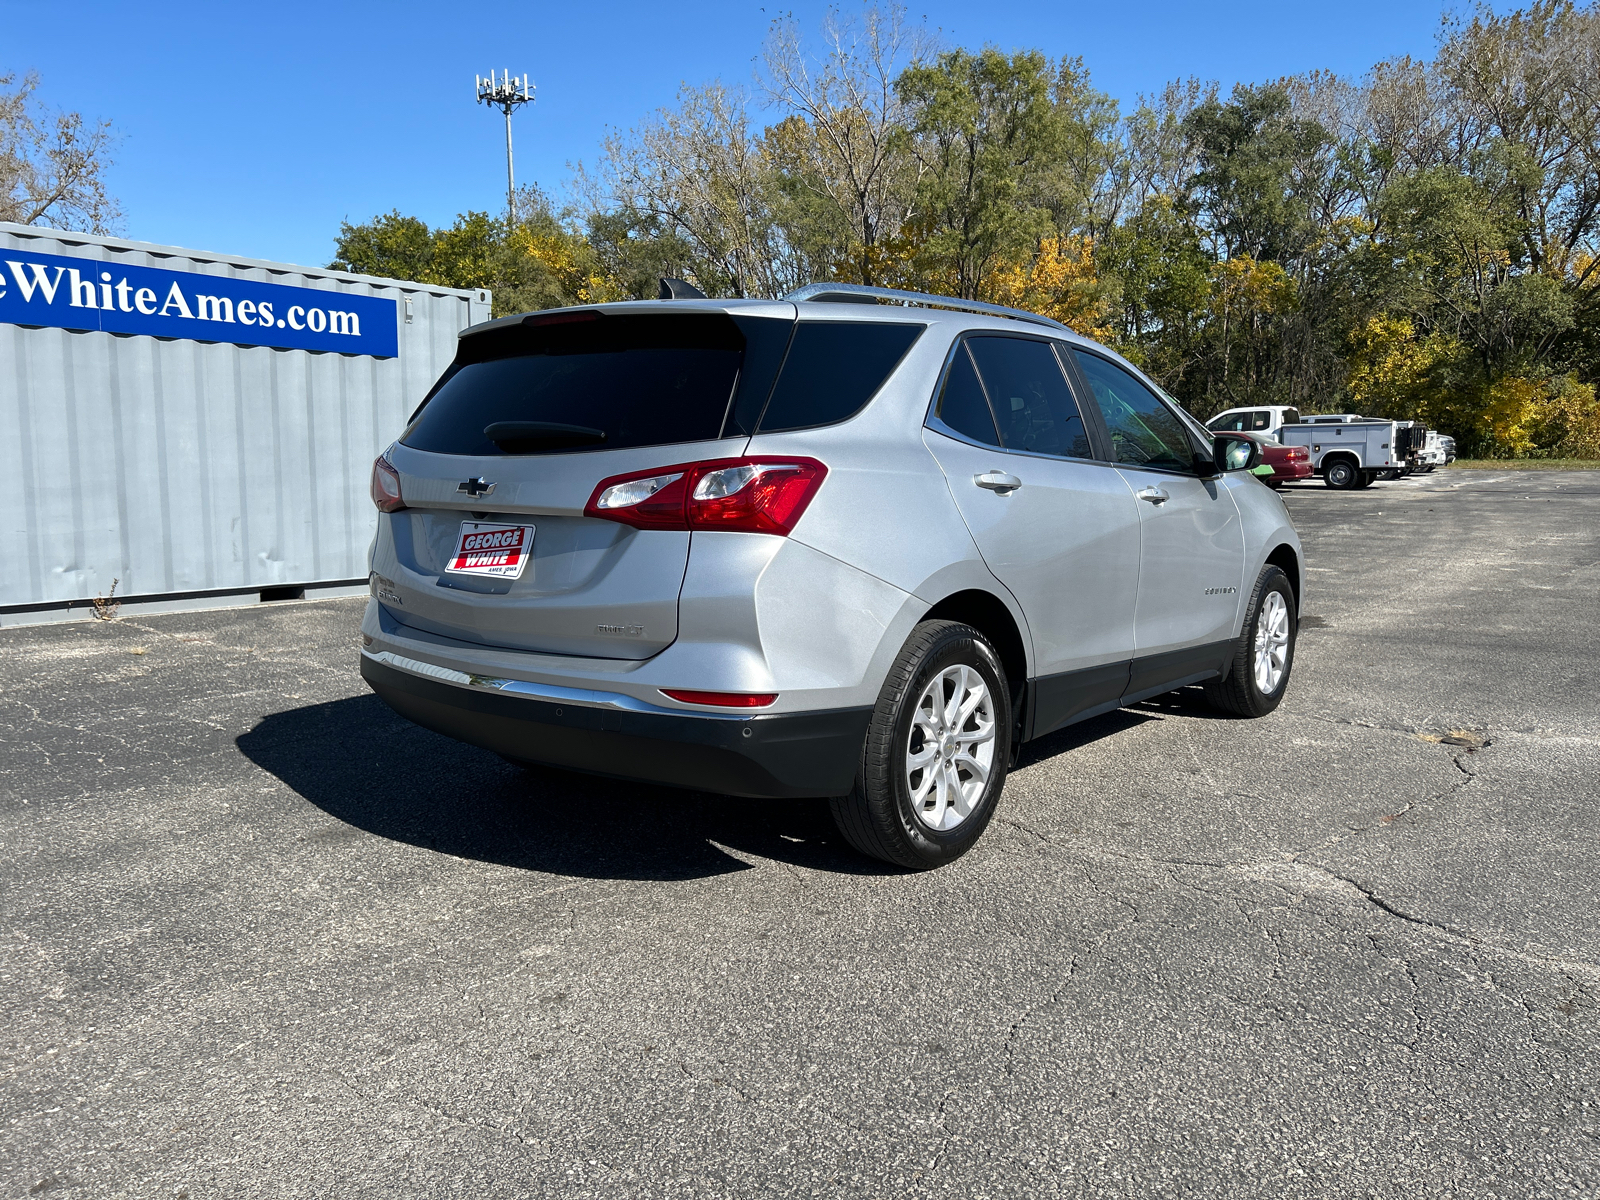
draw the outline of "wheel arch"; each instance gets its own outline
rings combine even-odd
[[[1302,589],[1303,583],[1299,556],[1294,547],[1286,543],[1280,543],[1266,557],[1265,564],[1279,567],[1288,576],[1295,601],[1295,614],[1297,619],[1301,609]]]
[[[1026,686],[1028,675],[1027,645],[1014,617],[1003,601],[991,592],[978,589],[967,589],[947,596],[932,606],[923,616],[923,620],[939,619],[957,621],[971,626],[986,636],[998,651],[1014,695]]]

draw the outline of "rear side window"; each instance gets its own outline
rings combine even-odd
[[[1271,413],[1267,410],[1258,410],[1251,414],[1252,417],[1251,430],[1256,431],[1266,430],[1269,426],[1271,422]]]
[[[989,405],[964,342],[956,348],[938,403],[935,416],[950,430],[984,444],[999,447],[1001,443]]]
[[[462,341],[457,360],[402,436],[403,445],[437,453],[484,456],[635,447],[721,438],[736,396],[748,390],[765,398],[777,368],[777,355],[767,343],[785,344],[792,322],[759,320],[757,326],[774,325],[771,338],[753,337],[758,349],[745,364],[747,338],[741,324],[723,314],[574,315],[560,320],[490,331]]]
[[[840,422],[858,413],[881,387],[926,326],[902,323],[836,322],[800,322],[795,330],[784,366],[759,424],[759,432],[767,433],[808,428]]]
[[[1054,351],[1047,342],[1002,336],[973,336],[966,340],[986,390],[1004,448],[1063,457],[1093,458],[1085,426]]]

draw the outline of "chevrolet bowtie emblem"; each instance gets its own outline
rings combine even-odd
[[[463,480],[458,486],[458,492],[466,494],[471,497],[487,496],[493,493],[497,484],[493,482],[487,482],[480,477]]]

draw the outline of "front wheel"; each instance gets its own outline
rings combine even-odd
[[[911,869],[928,869],[949,863],[970,849],[989,822],[1005,782],[1011,746],[1012,716],[1008,681],[996,650],[981,633],[967,625],[948,621],[925,621],[917,626],[891,667],[869,726],[854,786],[849,794],[830,801],[835,822],[847,842],[864,854]]]
[[[1284,571],[1270,564],[1263,569],[1253,592],[1244,625],[1228,674],[1222,679],[1209,682],[1204,686],[1208,702],[1217,709],[1242,717],[1261,717],[1276,709],[1286,692],[1292,670],[1298,623],[1292,586]]]

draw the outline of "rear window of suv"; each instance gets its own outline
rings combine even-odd
[[[483,332],[463,341],[457,359],[424,401],[400,441],[409,447],[437,453],[483,456],[651,446],[798,429],[840,422],[863,408],[926,326],[902,323],[825,322],[811,323],[710,313],[620,315],[573,313]],[[519,437],[507,437],[508,423]]]
[[[665,314],[581,317],[575,314],[569,319],[491,330],[463,340],[457,359],[400,439],[408,446],[437,453],[492,456],[506,453],[619,448],[713,439],[720,437],[745,355],[745,337],[736,322],[722,314]],[[485,431],[503,421],[574,428],[593,432],[568,443],[496,443]]]

